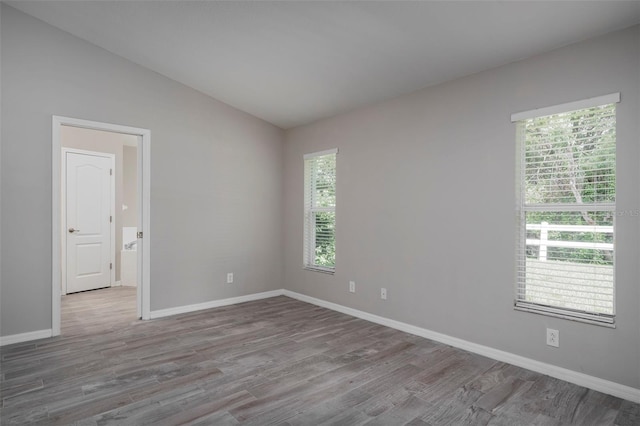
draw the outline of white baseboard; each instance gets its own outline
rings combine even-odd
[[[496,349],[412,325],[337,304],[287,290],[283,290],[282,294],[289,297],[359,318],[375,323],[442,343],[484,356],[495,360],[507,363],[543,374],[581,386],[640,404],[640,389],[638,389],[564,368],[538,361],[508,352]]]
[[[150,312],[150,319],[155,319],[180,314],[230,305],[274,297],[283,295],[283,289],[276,290],[223,299],[190,305],[176,307],[158,310]]]
[[[5,336],[0,337],[0,346],[3,346],[35,340],[52,337],[52,332],[51,328],[46,330],[41,330],[23,333]]]
[[[122,282],[120,281],[115,281],[114,285],[112,286],[115,287],[122,286]]]

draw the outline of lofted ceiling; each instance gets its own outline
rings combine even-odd
[[[285,129],[305,124],[373,102],[389,98],[538,54],[565,45],[640,23],[640,1],[565,1],[561,2],[527,1],[377,1],[302,1],[296,2],[242,1],[29,1],[5,1],[11,6],[105,49]]]

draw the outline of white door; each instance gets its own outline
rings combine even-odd
[[[66,223],[64,229],[66,236],[66,292],[71,293],[111,286],[112,250],[111,232],[112,168],[112,157],[106,154],[103,156],[98,153],[92,154],[83,154],[75,152],[65,152],[66,176]]]

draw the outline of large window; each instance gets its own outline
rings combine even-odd
[[[511,120],[516,122],[519,162],[517,175],[518,189],[518,206],[517,279],[515,305],[518,309],[600,324],[613,324],[615,317],[615,290],[614,269],[615,247],[616,159],[616,104],[619,100],[619,93],[513,115]]]
[[[305,155],[304,159],[304,268],[312,269],[332,273],[335,269],[335,222],[336,192],[336,160],[337,150],[331,150]]]

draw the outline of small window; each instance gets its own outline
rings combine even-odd
[[[304,155],[304,268],[331,273],[335,271],[335,235],[336,179],[336,161],[337,149]]]
[[[619,100],[619,94],[615,94],[511,116],[517,125],[519,168],[517,173],[518,201],[517,281],[515,297],[516,309],[599,324],[615,324],[615,221],[616,195],[616,104]]]

